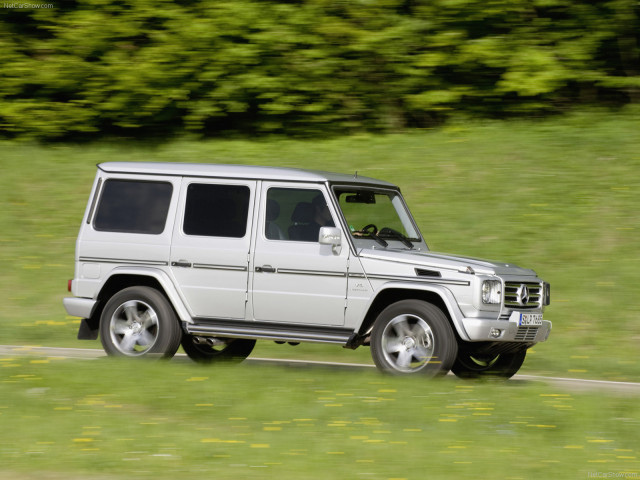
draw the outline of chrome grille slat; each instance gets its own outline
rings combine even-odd
[[[519,309],[527,309],[542,308],[543,286],[541,283],[531,282],[511,282],[505,282],[504,305],[507,307]],[[526,303],[521,303],[520,300],[519,292],[522,292],[523,287],[526,287],[527,293]]]

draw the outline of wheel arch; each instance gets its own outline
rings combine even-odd
[[[450,324],[455,334],[458,341],[463,340],[468,340],[466,333],[461,327],[458,320],[462,315],[450,292],[446,288],[437,285],[430,288],[418,287],[411,284],[389,284],[379,291],[370,304],[362,323],[358,331],[358,336],[363,339],[368,336],[378,315],[388,306],[402,300],[413,299],[422,300],[436,306],[443,312]]]
[[[116,268],[102,285],[96,298],[97,304],[90,319],[87,319],[87,328],[97,334],[99,327],[100,319],[105,306],[108,300],[116,293],[126,288],[136,286],[144,286],[153,288],[157,290],[166,297],[180,321],[192,321],[191,317],[188,312],[173,284],[165,272],[155,269],[141,268],[137,269],[125,268]]]

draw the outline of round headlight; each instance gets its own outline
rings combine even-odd
[[[482,300],[484,304],[497,304],[501,303],[501,282],[498,280],[485,280],[482,285]]]

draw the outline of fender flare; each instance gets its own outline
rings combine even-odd
[[[447,309],[447,313],[453,324],[453,326],[457,332],[461,340],[466,341],[471,341],[464,327],[463,320],[465,316],[458,305],[452,292],[446,286],[435,284],[425,284],[413,282],[393,281],[384,284],[379,288],[371,298],[364,310],[368,313],[376,300],[384,291],[392,289],[397,290],[412,290],[420,292],[428,292],[438,295]]]
[[[150,277],[156,280],[164,291],[165,294],[175,310],[180,320],[191,323],[193,320],[185,304],[169,275],[164,271],[160,269],[148,267],[136,267],[125,266],[114,268],[105,279],[97,291],[101,292],[105,286],[114,276],[124,275],[125,276],[141,276]]]

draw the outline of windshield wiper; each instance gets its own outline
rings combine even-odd
[[[368,234],[366,238],[372,238],[382,246],[386,248],[387,246],[388,248],[388,243],[377,235],[377,234],[372,232],[368,232]]]
[[[402,242],[406,246],[410,249],[413,249],[414,247],[413,243],[403,234],[389,227],[384,227],[379,233],[382,235],[386,235],[396,239]]]

